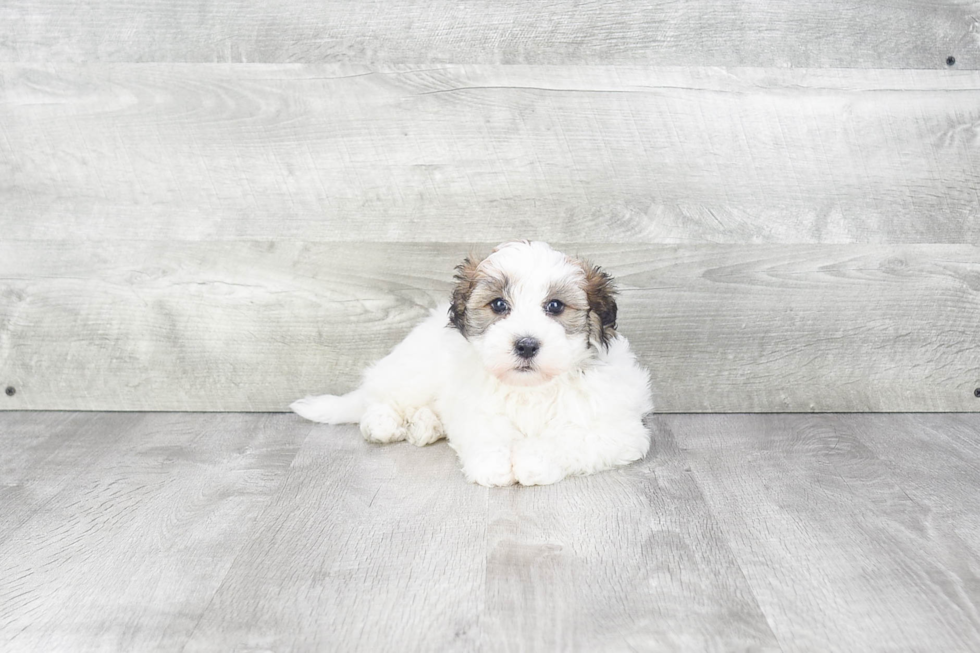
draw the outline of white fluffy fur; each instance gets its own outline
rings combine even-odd
[[[605,347],[590,342],[587,334],[566,334],[565,329],[542,309],[553,281],[583,282],[582,265],[540,242],[503,244],[479,265],[482,270],[507,276],[512,284],[512,311],[478,336],[465,337],[447,323],[447,306],[440,306],[385,357],[366,371],[361,387],[346,395],[310,397],[294,402],[290,408],[309,420],[333,424],[357,421],[366,440],[383,443],[406,440],[421,447],[445,437],[460,459],[467,480],[489,486],[551,484],[571,474],[588,474],[642,459],[649,447],[649,435],[641,420],[652,409],[648,373],[638,365],[626,339],[616,334]],[[521,361],[513,352],[514,339],[526,336],[536,337],[542,345],[530,371],[517,370]]]

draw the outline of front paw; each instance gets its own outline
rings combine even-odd
[[[463,472],[469,482],[491,487],[507,486],[515,484],[515,478],[511,468],[511,455],[509,449],[502,448],[493,450],[472,453],[465,457],[460,456],[463,463]]]
[[[519,441],[514,446],[511,457],[512,469],[516,481],[522,485],[546,485],[555,483],[563,479],[566,475],[564,470],[546,444],[532,439]]]

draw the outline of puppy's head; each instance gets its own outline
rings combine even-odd
[[[599,269],[556,251],[544,242],[521,241],[501,244],[484,260],[466,259],[458,268],[449,315],[451,324],[473,344],[487,370],[504,383],[523,386],[539,385],[579,367],[616,335],[616,306],[611,278]]]

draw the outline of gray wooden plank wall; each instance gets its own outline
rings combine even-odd
[[[948,55],[956,56],[957,65],[975,68],[980,63],[976,3],[959,0],[813,0],[802,5],[792,0],[761,2],[642,0],[553,1],[501,0],[392,0],[369,2],[361,0],[229,0],[217,4],[198,0],[113,0],[78,2],[71,0],[6,0],[0,12],[0,57],[9,62],[172,62],[219,63],[296,62],[555,64],[617,64],[793,67],[934,68],[944,66]]]
[[[0,215],[6,239],[291,239],[325,241],[498,242],[521,234],[567,242],[801,243],[980,243],[976,181],[980,168],[975,122],[980,118],[980,72],[966,71],[710,69],[571,66],[460,66],[376,68],[358,65],[59,65],[52,68],[2,64],[2,144],[7,178]]]
[[[72,242],[45,242],[29,249],[0,245],[8,318],[0,344],[6,356],[5,376],[20,388],[14,397],[4,397],[7,406],[66,409],[191,410],[278,410],[305,393],[349,390],[364,362],[381,356],[450,291],[448,278],[468,244],[390,244],[362,243],[103,241],[96,252]],[[614,261],[622,290],[620,325],[653,373],[657,408],[666,411],[899,411],[922,406],[947,410],[971,410],[975,407],[977,320],[980,310],[980,265],[975,247],[960,245],[732,246],[594,245],[566,247],[596,260]]]
[[[362,365],[379,356],[446,295],[453,265],[465,254],[511,238],[546,239],[592,257],[621,280],[623,328],[654,373],[657,408],[663,411],[980,411],[980,248],[980,37],[980,7],[961,3],[828,2],[759,4],[634,2],[570,3],[285,3],[211,4],[148,1],[92,4],[9,2],[0,10],[0,389],[0,409],[281,410],[296,395],[351,388]]]

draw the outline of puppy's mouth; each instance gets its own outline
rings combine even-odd
[[[541,385],[550,381],[552,377],[537,366],[530,362],[522,362],[514,365],[498,378],[506,384],[517,386],[536,386]]]

